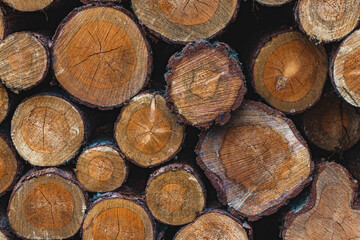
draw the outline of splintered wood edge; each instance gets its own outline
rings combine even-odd
[[[16,184],[14,187],[10,196],[9,203],[7,207],[7,215],[10,223],[9,215],[11,207],[11,203],[17,191],[28,183],[29,180],[39,177],[48,175],[49,176],[55,175],[61,178],[65,181],[77,187],[82,194],[83,198],[83,205],[81,209],[83,217],[79,222],[78,230],[71,235],[66,237],[66,239],[76,234],[81,227],[85,214],[85,212],[88,207],[88,196],[86,190],[80,183],[76,181],[72,173],[58,168],[46,168],[41,170],[33,169],[24,174]],[[32,237],[30,236],[28,237],[22,236],[14,229],[11,224],[10,225],[15,235],[23,239],[28,239]],[[43,230],[39,231],[42,232]],[[77,198],[74,199],[77,200]],[[41,239],[43,238],[38,238]]]
[[[1,189],[0,190],[0,196],[4,194],[8,191],[12,189],[15,184],[16,184],[17,176],[21,170],[21,168],[16,151],[10,140],[6,135],[0,134],[0,144],[2,144],[1,149],[2,147],[6,148],[7,152],[3,151],[0,152],[0,156],[3,155],[12,155],[11,157],[7,157],[3,159],[7,162],[12,161],[13,166],[12,167],[14,171],[12,173],[9,169],[5,169],[5,173],[1,178],[0,176],[0,181],[2,181],[2,177],[9,177],[11,178],[7,181],[8,183]]]
[[[178,231],[174,237],[174,240],[180,240],[185,238],[181,238],[181,234],[185,231],[192,228],[193,225],[196,224],[199,219],[203,216],[207,214],[220,214],[227,218],[231,221],[232,220],[235,226],[235,224],[236,224],[240,226],[244,232],[244,240],[251,240],[253,239],[252,228],[247,222],[243,222],[233,216],[227,212],[223,210],[218,209],[215,209],[211,210],[206,210],[199,215],[195,220],[187,225],[186,225],[179,230]],[[188,235],[183,236],[187,238]]]
[[[292,1],[293,0],[256,0],[259,4],[270,7],[276,7],[281,6],[288,3]]]
[[[322,31],[320,30],[315,30],[309,29],[309,30],[314,32],[311,34],[307,31],[305,29],[301,23],[300,14],[300,4],[305,1],[305,0],[298,0],[294,9],[294,14],[295,20],[298,24],[298,28],[304,33],[311,38],[311,39],[321,43],[328,43],[338,41],[350,34],[359,24],[359,21],[354,21],[354,24],[352,28],[345,33],[344,33],[337,37],[333,38],[320,38],[316,35],[316,31]],[[357,17],[358,19],[360,15],[360,12]],[[314,27],[315,24],[310,24]],[[314,1],[315,3],[315,0],[309,0],[310,1]],[[346,3],[346,1],[342,1],[345,3]],[[357,0],[355,0],[356,3]],[[359,7],[360,9],[360,4]]]
[[[329,73],[331,82],[334,88],[345,101],[352,105],[356,107],[360,107],[360,100],[355,100],[360,98],[360,93],[357,93],[349,89],[347,83],[346,85],[346,80],[343,75],[344,75],[344,65],[348,59],[347,60],[346,56],[354,57],[352,54],[355,49],[350,53],[347,49],[347,44],[356,41],[356,45],[360,37],[360,30],[356,30],[353,32],[342,41],[340,45],[334,48],[330,56],[329,67]],[[336,75],[337,73],[341,75],[339,80]],[[360,52],[360,44],[358,44],[357,48]],[[339,68],[335,66],[340,65]],[[340,52],[342,54],[339,56]],[[340,62],[336,64],[339,60]]]
[[[328,151],[347,150],[357,143],[360,137],[360,115],[354,107],[346,102],[336,95],[323,95],[319,102],[311,109],[305,112],[303,116],[303,121],[304,131],[310,141],[319,147]],[[336,130],[340,130],[340,132],[336,132]]]
[[[145,190],[145,199],[146,203],[148,201],[147,196],[147,192],[149,187],[153,182],[158,177],[169,172],[176,171],[183,171],[192,176],[196,181],[200,188],[197,190],[201,190],[202,195],[203,199],[203,203],[202,210],[199,212],[202,212],[206,205],[206,190],[203,184],[198,175],[194,170],[193,168],[186,164],[180,164],[174,163],[176,164],[165,165],[167,166],[162,167],[151,174],[150,178],[148,180]],[[147,204],[149,210],[156,219],[160,222],[167,224],[176,226],[177,225],[181,225],[189,223],[189,222],[177,224],[168,222],[165,222],[164,219],[160,219],[154,215],[158,215],[157,213],[153,213],[148,203]],[[194,216],[196,217],[192,220],[190,222],[196,219],[197,216]],[[157,194],[159,193],[155,193],[153,194]],[[194,214],[198,215],[198,213]]]
[[[245,80],[245,77],[242,71],[242,65],[239,60],[235,51],[230,48],[226,43],[219,42],[212,44],[203,40],[201,40],[196,42],[187,44],[181,51],[176,53],[169,59],[167,67],[167,71],[164,76],[167,84],[166,96],[166,100],[170,109],[176,113],[180,121],[181,122],[188,125],[191,125],[198,128],[207,129],[214,123],[222,126],[229,121],[231,116],[231,112],[235,110],[240,106],[244,99],[244,96],[247,91]],[[190,122],[181,114],[174,101],[170,93],[170,89],[171,79],[173,74],[171,70],[175,68],[180,62],[184,57],[192,57],[197,51],[209,48],[215,48],[219,53],[223,54],[228,57],[229,63],[229,71],[233,71],[235,76],[236,75],[241,79],[243,83],[238,92],[237,97],[234,102],[231,108],[218,115],[214,120],[194,125]]]
[[[15,147],[17,150],[20,156],[33,165],[38,166],[45,166],[49,167],[63,164],[73,158],[77,153],[86,137],[86,131],[87,129],[86,122],[82,113],[74,104],[62,96],[59,96],[55,94],[39,94],[30,97],[22,101],[17,107],[11,120],[11,137]],[[78,136],[72,139],[78,142],[76,146],[72,146],[73,150],[69,151],[64,156],[63,154],[63,150],[56,152],[58,154],[56,155],[63,155],[62,157],[59,161],[59,158],[50,153],[45,153],[34,150],[29,146],[22,133],[23,121],[18,121],[23,119],[24,115],[23,110],[25,108],[27,114],[29,114],[34,110],[44,108],[48,108],[48,104],[52,105],[53,101],[43,102],[46,104],[38,105],[33,105],[32,101],[39,101],[38,98],[51,98],[55,99],[68,106],[68,108],[73,109],[70,117],[81,121],[77,124],[80,125],[80,129],[72,128],[69,129],[69,132],[73,134],[77,134]],[[45,160],[45,164],[40,162],[48,157],[51,156],[52,160],[50,163]],[[26,110],[27,106],[31,106],[31,111]],[[55,111],[63,114],[68,112],[61,112]],[[65,146],[69,145],[67,142]],[[56,160],[54,164],[54,159]],[[16,145],[21,144],[18,146]],[[37,164],[42,163],[39,165]]]
[[[358,183],[350,174],[346,168],[334,162],[321,162],[316,164],[314,177],[312,181],[311,188],[308,200],[302,208],[296,212],[291,210],[292,211],[288,212],[284,219],[284,224],[282,228],[281,235],[283,239],[285,239],[286,233],[289,228],[294,222],[297,217],[301,215],[306,213],[314,208],[316,204],[317,196],[317,190],[316,188],[317,182],[322,172],[329,166],[335,166],[346,175],[351,186],[353,190],[350,204],[350,208],[356,210],[360,210],[360,206],[357,202],[357,193],[356,191],[358,187]]]
[[[283,34],[289,34],[291,33],[300,34],[303,36],[303,40],[306,40],[306,36],[291,27],[287,29],[277,31],[262,38],[258,45],[252,53],[250,63],[250,69],[251,82],[252,86],[257,93],[259,93],[255,85],[255,75],[254,71],[257,59],[263,48],[269,43],[273,41],[273,39]],[[322,51],[325,55],[326,65],[326,70],[324,70],[324,77],[322,83],[317,84],[321,86],[318,91],[319,93],[317,98],[313,100],[311,104],[308,104],[305,108],[293,111],[291,111],[295,109],[292,107],[288,107],[288,110],[283,109],[279,109],[262,96],[261,97],[268,103],[273,107],[280,111],[290,115],[302,113],[313,106],[318,102],[321,97],[322,90],[326,82],[328,67],[329,63],[327,55],[325,50],[323,46],[313,44],[321,54]],[[301,103],[309,94],[312,91],[309,91],[306,96],[299,100],[295,101],[296,103],[299,102]],[[270,101],[285,102],[281,100],[277,100],[274,96],[270,95],[271,98],[276,100],[272,100]],[[316,82],[313,83],[312,88],[316,86]],[[308,40],[311,45],[312,41]],[[319,77],[319,72],[316,76]],[[292,103],[291,101],[286,103]],[[277,104],[279,103],[274,103]]]
[[[4,85],[17,94],[21,90],[27,90],[32,88],[40,84],[44,79],[48,73],[50,64],[49,41],[45,36],[34,32],[23,31],[25,32],[16,32],[12,34],[7,36],[1,43],[1,47],[8,48],[13,48],[12,45],[17,44],[15,38],[18,37],[24,38],[25,36],[34,41],[32,44],[37,47],[42,48],[40,54],[37,48],[35,52],[29,53],[33,61],[32,62],[28,69],[25,70],[21,69],[18,71],[12,68],[11,62],[9,55],[5,56],[6,60],[1,58],[2,62],[0,78]],[[32,77],[34,79],[31,81],[27,81],[26,85],[22,82],[24,77],[31,75],[34,71],[34,67],[33,63],[39,59],[38,54],[43,55],[45,62],[43,66],[39,71],[36,69],[38,73],[37,75]],[[6,71],[2,68],[10,68],[12,69]],[[8,51],[13,54],[14,49]],[[40,65],[40,63],[37,64]]]
[[[178,144],[177,148],[170,153],[172,154],[164,153],[168,155],[160,161],[158,159],[159,154],[163,153],[163,149],[168,147],[169,143],[168,141],[160,151],[155,153],[153,157],[149,157],[149,155],[143,153],[139,150],[131,146],[130,152],[127,145],[125,150],[123,146],[125,144],[130,144],[129,140],[123,141],[118,140],[118,138],[122,138],[127,134],[123,134],[119,131],[127,126],[120,124],[124,118],[124,114],[128,109],[132,105],[134,105],[141,101],[142,98],[147,98],[151,97],[154,99],[158,97],[164,100],[164,106],[161,107],[162,110],[168,110],[168,113],[171,117],[173,114],[176,119],[176,115],[171,112],[171,108],[167,106],[166,100],[160,93],[154,92],[145,91],[138,94],[125,104],[120,113],[114,125],[114,138],[121,152],[125,155],[126,159],[139,166],[149,168],[157,166],[169,161],[174,158],[175,155],[179,153],[185,140],[186,133],[185,131],[185,127],[179,124],[175,121],[170,123],[171,127],[175,126],[182,130],[182,137]],[[145,158],[149,161],[152,159],[157,159],[157,161],[151,164],[145,164],[145,162],[138,161],[140,157],[142,160]],[[133,151],[136,151],[138,156],[136,160],[134,157]],[[171,136],[169,140],[171,140],[177,136],[173,137]],[[141,105],[147,105],[146,103]],[[129,124],[128,120],[126,123]],[[157,101],[155,104],[159,103]],[[149,102],[149,107],[151,104]],[[134,114],[134,112],[131,113]]]
[[[114,199],[120,199],[130,201],[134,204],[139,206],[144,212],[147,216],[150,222],[151,231],[152,235],[151,239],[155,240],[156,234],[156,227],[154,223],[153,218],[143,199],[134,195],[131,195],[123,194],[119,192],[107,192],[94,197],[92,201],[91,205],[88,209],[86,214],[85,214],[83,223],[81,227],[80,232],[81,235],[84,239],[85,229],[85,222],[90,212],[97,204],[102,202],[102,201]]]
[[[126,180],[128,176],[129,170],[124,158],[118,149],[110,144],[103,142],[105,143],[101,143],[89,146],[83,150],[77,160],[75,172],[77,179],[84,187],[87,191],[94,192],[103,192],[112,191],[122,186]],[[88,159],[83,155],[89,155],[91,151],[98,152],[102,152],[104,155],[108,153],[122,159],[122,162],[118,164],[123,166],[122,170],[115,168],[113,162],[111,165],[111,174],[106,176],[102,176],[109,172],[102,172],[102,175],[97,179],[92,176],[89,169],[90,163],[94,158]],[[81,167],[87,167],[88,171],[83,174],[80,170]],[[118,179],[114,174],[123,175]],[[102,164],[103,169],[107,167],[107,165],[103,166]],[[101,156],[99,153],[95,158]],[[105,157],[104,157],[107,161],[112,162]],[[103,177],[108,177],[108,179],[103,179]],[[95,172],[97,167],[92,170]],[[85,163],[87,165],[81,165]]]
[[[280,201],[275,205],[269,208],[262,212],[258,215],[250,216],[242,214],[233,208],[228,205],[227,195],[224,186],[223,180],[216,174],[206,167],[205,163],[203,163],[202,158],[200,153],[202,144],[205,140],[209,130],[202,130],[200,134],[199,140],[196,146],[195,150],[196,156],[197,154],[196,161],[197,165],[202,169],[209,180],[216,190],[218,194],[218,198],[221,203],[226,206],[229,212],[233,215],[242,219],[246,218],[250,221],[255,221],[265,216],[271,215],[288,202],[292,198],[298,195],[311,181],[311,175],[314,169],[314,164],[310,158],[310,163],[309,174],[306,179],[299,184],[297,186],[293,192],[289,194]],[[246,100],[243,104],[250,104],[255,106],[264,111],[268,114],[281,119],[286,122],[296,138],[305,148],[309,148],[306,142],[297,129],[295,125],[290,119],[286,118],[285,114],[262,103],[250,100]]]
[[[93,3],[89,4],[76,8],[72,11],[61,21],[56,30],[51,42],[52,42],[51,46],[50,51],[53,55],[54,50],[55,42],[60,36],[62,30],[69,20],[70,20],[74,17],[80,12],[87,9],[91,8],[102,7],[109,7],[120,11],[132,20],[137,26],[140,33],[143,39],[148,53],[147,60],[147,67],[148,65],[146,76],[142,88],[137,91],[138,94],[141,90],[145,88],[149,83],[152,70],[152,62],[153,64],[152,52],[149,41],[147,40],[145,31],[143,26],[130,11],[120,6],[110,2],[109,3],[97,2]],[[122,106],[129,101],[130,101],[131,97],[129,99],[125,99],[122,103],[111,106],[102,106],[93,104],[86,101],[80,98],[75,96],[66,89],[60,84],[62,88],[69,96],[69,98],[81,104],[91,108],[96,108],[100,110],[110,110],[114,108]],[[52,57],[52,68],[54,65],[54,55]]]
[[[58,2],[60,0],[39,0],[43,2],[38,6],[34,6],[29,8],[27,8],[22,5],[28,5],[26,4],[27,2],[30,6],[31,5],[35,2],[40,2],[38,1],[31,1],[31,4],[29,1],[17,0],[3,0],[3,2],[12,8],[18,11],[23,12],[32,12],[41,11],[50,7]],[[19,6],[19,2],[23,2],[25,4],[20,4],[20,6]],[[18,6],[16,6],[17,4]]]
[[[148,33],[156,38],[160,39],[165,42],[174,44],[185,45],[192,41],[178,40],[172,39],[156,31],[149,27],[139,18],[140,25],[145,29],[146,29],[147,34]],[[206,40],[209,40],[221,35],[231,23],[233,23],[236,19],[239,11],[241,0],[236,0],[237,2],[232,16],[228,22],[227,22],[223,28],[209,36],[201,38],[201,39]],[[135,14],[136,11],[132,3],[131,8]],[[196,39],[199,40],[201,40],[200,39]]]

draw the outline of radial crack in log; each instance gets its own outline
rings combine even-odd
[[[142,32],[133,19],[132,15],[126,10],[118,6],[96,4],[98,5],[89,5],[75,10],[69,14],[58,28],[54,37],[53,52],[53,68],[57,79],[63,88],[69,92],[73,97],[81,102],[93,107],[97,107],[107,109],[119,106],[136,94],[146,85],[151,68],[151,57],[148,44]]]
[[[231,20],[235,18],[239,4],[237,0],[214,0],[210,1],[200,0],[179,0],[175,1],[169,0],[132,0],[132,8],[139,19],[155,34],[172,42],[185,44],[196,40],[212,38],[223,30]]]
[[[176,116],[170,110],[166,105],[166,101],[160,94],[142,93],[131,100],[123,109],[115,125],[115,139],[120,149],[129,160],[142,167],[152,167],[171,160],[176,153],[180,150],[184,139],[184,127],[178,124]]]
[[[346,169],[335,163],[322,163],[313,182],[310,197],[306,205],[297,212],[290,212],[286,217],[283,234],[284,240],[327,239],[337,240],[350,239],[360,239],[360,225],[358,224],[360,220],[360,212],[359,207],[354,205],[356,197],[355,189],[357,189],[357,182],[351,178]]]
[[[230,212],[242,217],[246,217],[250,220],[255,220],[265,215],[269,215],[286,203],[288,199],[300,192],[309,179],[312,169],[310,153],[305,142],[300,135],[292,122],[277,111],[257,102],[246,101],[233,115],[230,121],[223,127],[213,127],[207,132],[202,132],[196,151],[198,156],[197,161],[218,192],[220,201],[227,206]]]
[[[299,0],[295,12],[295,16],[302,30],[313,39],[322,42],[329,42],[339,40],[354,30],[358,23],[360,15],[360,2],[357,0]]]
[[[14,144],[21,157],[32,164],[38,166],[54,166],[62,164],[73,157],[81,146],[84,139],[85,126],[81,114],[71,103],[60,97],[49,95],[39,95],[30,98],[21,103],[17,108],[13,116],[11,123],[11,136]]]
[[[312,106],[320,97],[327,77],[328,63],[325,49],[321,46],[317,46],[300,33],[292,30],[281,32],[274,33],[269,39],[264,39],[258,48],[253,59],[252,67],[253,83],[254,88],[259,94],[263,98],[272,106],[286,113],[299,113]]]
[[[83,190],[77,184],[70,173],[56,168],[50,168],[37,171],[31,171],[24,175],[14,188],[9,201],[8,212],[8,216],[10,224],[15,233],[22,238],[29,239],[62,239],[71,237],[80,229],[86,209],[86,197]]]
[[[187,165],[173,164],[161,168],[154,173],[148,181],[145,193],[146,202],[151,212],[156,219],[166,224],[173,225],[181,225],[186,224],[192,221],[196,218],[197,214],[201,212],[205,206],[205,194],[203,186],[199,179],[194,173],[191,167],[187,166]]]
[[[241,65],[236,57],[236,53],[225,43],[217,43],[213,44],[203,41],[199,41],[187,45],[181,52],[174,55],[170,58],[168,65],[169,71],[164,75],[168,85],[167,94],[167,100],[174,110],[178,113],[181,120],[186,123],[198,127],[205,128],[209,128],[213,122],[223,125],[229,120],[231,111],[239,107],[243,99],[246,89],[244,81],[244,76],[241,69]]]

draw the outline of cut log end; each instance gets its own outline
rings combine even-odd
[[[263,5],[272,7],[279,6],[283,5],[292,1],[293,0],[255,0],[259,3]]]
[[[298,3],[297,8],[295,12],[298,23],[299,22],[300,26],[305,33],[313,39],[322,42],[330,42],[341,39],[352,31],[357,26],[360,15],[360,2],[357,0],[300,0]]]
[[[5,18],[4,19],[4,14],[2,9],[0,9],[0,40],[2,40],[4,38],[6,31],[7,26]]]
[[[168,101],[184,122],[197,127],[209,128],[213,121],[223,126],[229,119],[230,111],[236,109],[242,102],[246,89],[244,82],[244,77],[239,63],[232,49],[224,43],[217,43],[213,45],[207,42],[199,41],[199,42],[188,44],[179,54],[173,55],[168,64],[169,72],[164,76],[168,84],[167,97]]]
[[[257,92],[272,106],[284,112],[293,114],[303,111],[311,106],[320,98],[327,75],[328,64],[325,49],[321,46],[317,46],[300,33],[293,31],[288,31],[277,33],[269,39],[262,43],[255,56],[252,69],[253,73],[253,84]]]
[[[331,79],[334,87],[347,102],[357,107],[360,107],[360,79],[359,81],[360,74],[359,70],[360,64],[358,60],[360,56],[360,30],[357,30],[354,32],[342,42],[336,52],[332,57],[330,72]]]
[[[86,206],[86,197],[82,189],[76,185],[70,173],[57,169],[52,168],[31,172],[25,175],[15,187],[10,199],[8,209],[8,216],[11,227],[18,236],[28,239],[62,239],[71,237],[79,230],[85,214]]]
[[[0,231],[0,240],[9,240],[9,239],[5,233],[1,230]]]
[[[0,136],[0,194],[2,194],[11,188],[16,178],[16,176],[19,170],[19,167],[17,159],[16,160],[15,150],[9,145],[8,140]]]
[[[136,164],[142,167],[153,167],[171,159],[180,149],[184,138],[184,127],[178,124],[176,115],[173,114],[167,106],[164,98],[160,94],[144,93],[133,98],[123,109],[115,126],[115,138],[120,149],[126,156]]]
[[[324,96],[315,106],[315,107],[304,113],[303,119],[305,131],[310,140],[319,147],[331,151],[343,151],[352,147],[360,139],[360,115],[355,108],[340,99],[336,96]]]
[[[54,38],[53,51],[53,68],[57,79],[63,88],[73,95],[76,99],[89,105],[101,108],[110,108],[118,106],[139,92],[146,84],[148,80],[148,75],[151,68],[151,56],[149,52],[149,46],[140,29],[135,22],[128,11],[117,6],[102,5],[86,6],[72,12],[68,16],[58,28]]]
[[[310,153],[305,142],[295,128],[292,122],[276,111],[261,103],[246,101],[238,110],[234,112],[230,122],[223,127],[213,127],[207,132],[203,132],[197,147],[198,163],[205,171],[205,173],[218,191],[220,200],[227,205],[232,213],[254,220],[274,212],[280,207],[285,204],[287,200],[300,192],[309,179],[312,169]]]
[[[86,215],[82,229],[82,236],[84,240],[118,239],[118,235],[122,239],[145,240],[154,240],[155,238],[153,222],[145,207],[138,201],[134,199],[124,197],[118,194],[114,193],[109,197],[101,198],[94,203]]]
[[[13,116],[11,123],[11,135],[15,146],[21,156],[27,161],[36,166],[54,166],[62,164],[66,161],[71,159],[76,153],[80,147],[84,139],[85,126],[82,117],[77,109],[69,102],[62,98],[50,95],[37,95],[26,100],[18,106]]]
[[[35,0],[37,1],[32,0],[28,1],[20,0],[2,0],[11,7],[19,11],[26,12],[40,11],[41,10],[49,6],[57,0]]]
[[[132,6],[136,15],[144,24],[158,35],[172,42],[181,43],[185,43],[203,39],[211,38],[219,32],[233,19],[236,14],[238,6],[238,1],[234,0],[230,0],[226,2],[216,0],[205,2],[199,0],[189,1],[149,0],[132,0]]]
[[[161,222],[171,225],[181,225],[186,224],[194,220],[198,214],[202,211],[206,204],[204,191],[202,184],[194,174],[192,170],[189,166],[175,164],[166,166],[156,171],[149,180],[145,192],[146,202],[153,216]]]
[[[247,232],[244,228],[241,223],[232,217],[227,213],[223,211],[216,210],[212,210],[203,214],[199,217],[193,222],[179,230],[174,239],[175,240],[195,240],[218,239],[227,239],[248,240]]]
[[[27,32],[19,32],[8,36],[0,43],[0,79],[7,87],[16,92],[30,88],[38,84],[45,76],[48,70],[50,59],[47,47],[47,41],[44,37]]]
[[[106,192],[114,190],[120,187],[125,180],[127,175],[127,167],[124,160],[120,154],[117,149],[109,145],[101,144],[96,145],[88,148],[82,152],[77,161],[76,170],[77,179],[82,183],[86,190],[93,192]]]
[[[302,209],[295,213],[291,212],[287,215],[283,234],[284,240],[313,239],[356,239],[360,238],[360,225],[358,224],[360,220],[360,212],[359,207],[354,205],[354,199],[356,198],[355,189],[357,189],[357,183],[352,179],[347,171],[342,167],[334,163],[324,163],[319,167],[319,171],[314,180],[311,191],[310,198],[307,203]]]
[[[0,82],[0,123],[4,120],[8,112],[9,106],[9,97],[6,88]]]

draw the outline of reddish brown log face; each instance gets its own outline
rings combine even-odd
[[[220,194],[220,200],[227,205],[232,212],[247,217],[252,220],[257,219],[262,216],[270,214],[283,205],[287,199],[299,192],[308,180],[312,169],[310,154],[306,144],[291,122],[278,112],[261,103],[253,102],[245,102],[233,115],[229,123],[222,127],[213,127],[207,132],[202,133],[197,149],[198,162]]]
[[[348,172],[342,167],[334,163],[325,163],[321,165],[312,187],[310,198],[304,207],[296,213],[291,212],[286,219],[283,235],[285,240],[320,239],[358,239],[360,236],[360,227],[358,223],[360,220],[360,211],[358,206],[352,206],[356,197],[355,190],[357,187],[356,181],[352,180]]]
[[[2,136],[0,136],[0,194],[1,194],[8,190],[16,180],[16,175],[19,171],[19,167],[14,150],[11,147],[7,142],[7,140]]]
[[[9,99],[8,94],[5,87],[0,82],[0,124],[3,121],[6,116],[8,112],[9,104]]]
[[[143,88],[146,83],[151,63],[151,57],[149,52],[147,43],[140,30],[127,11],[119,7],[113,7],[97,5],[82,8],[69,14],[62,26],[58,28],[57,32],[54,38],[53,55],[53,67],[57,78],[61,85],[78,100],[85,102],[92,106],[109,108],[120,105],[134,95]]]

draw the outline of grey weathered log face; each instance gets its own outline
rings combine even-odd
[[[358,70],[360,66],[358,61],[360,54],[360,30],[356,30],[343,41],[332,56],[331,61],[330,75],[334,87],[341,96],[349,103],[356,107],[360,107],[360,73]]]
[[[213,127],[207,132],[203,132],[197,147],[197,161],[218,191],[220,200],[227,205],[232,213],[254,220],[272,213],[285,204],[288,199],[300,192],[309,179],[312,169],[312,164],[309,149],[291,121],[287,119],[279,112],[261,103],[246,101],[241,106],[233,115],[230,121],[223,127]]]
[[[332,0],[298,0],[295,16],[301,28],[310,38],[320,42],[330,42],[338,40],[344,37],[355,29],[358,24],[358,20],[360,16],[360,2],[357,0],[342,0],[338,1]]]
[[[210,38],[222,31],[232,19],[236,16],[238,5],[239,4],[237,0],[214,0],[205,2],[200,0],[189,1],[183,0],[174,1],[164,0],[132,0],[132,7],[139,20],[156,35],[167,40],[172,42],[185,44],[197,40]]]

